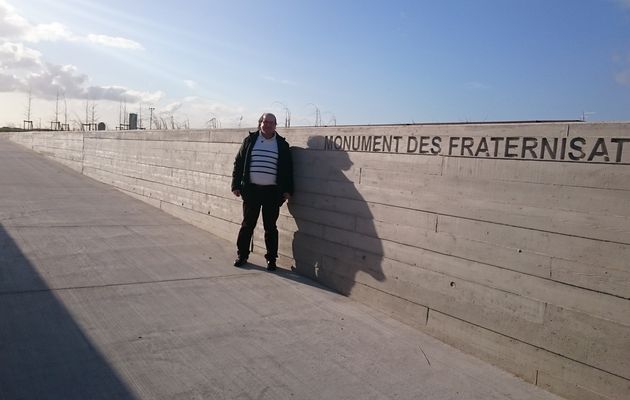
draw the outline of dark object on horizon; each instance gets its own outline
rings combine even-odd
[[[135,113],[130,113],[129,116],[129,125],[128,129],[130,130],[134,130],[138,129],[138,115]]]
[[[100,122],[99,124],[98,122],[98,129],[99,131],[106,130],[106,124],[104,122]]]

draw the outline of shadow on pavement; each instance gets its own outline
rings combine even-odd
[[[61,301],[64,291],[50,291],[35,268],[23,254],[6,228],[0,224],[0,399],[82,399],[125,400],[136,398],[104,357],[85,334]]]
[[[294,266],[288,267],[283,266],[272,272],[267,271],[265,265],[259,265],[250,261],[245,265],[238,268],[244,270],[259,271],[269,273],[282,278],[298,283],[309,286],[332,293],[338,294],[338,291],[332,289],[327,287],[310,277],[298,273],[294,270]]]

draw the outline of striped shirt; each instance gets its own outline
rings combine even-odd
[[[276,185],[278,157],[278,147],[275,133],[271,139],[265,139],[260,133],[258,138],[252,149],[249,172],[250,172],[250,182],[257,185]]]

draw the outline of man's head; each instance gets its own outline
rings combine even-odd
[[[259,120],[259,128],[264,134],[271,135],[275,132],[277,121],[276,123],[276,118],[274,114],[268,113],[264,113]]]

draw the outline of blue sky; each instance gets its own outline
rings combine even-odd
[[[188,1],[0,0],[0,125],[21,126],[26,113],[29,87],[32,93],[31,120],[46,127],[54,117],[56,92],[67,100],[60,106],[59,117],[63,122],[67,108],[69,124],[85,120],[86,106],[111,127],[117,125],[122,103],[129,112],[141,112],[147,126],[149,107],[155,107],[155,115],[180,127],[205,128],[213,117],[223,127],[252,127],[262,111],[275,111],[283,125],[285,109],[290,110],[292,126],[315,124],[316,107],[324,124],[393,124],[397,123],[561,119],[586,119],[592,121],[630,120],[630,0],[536,0],[348,1]]]

